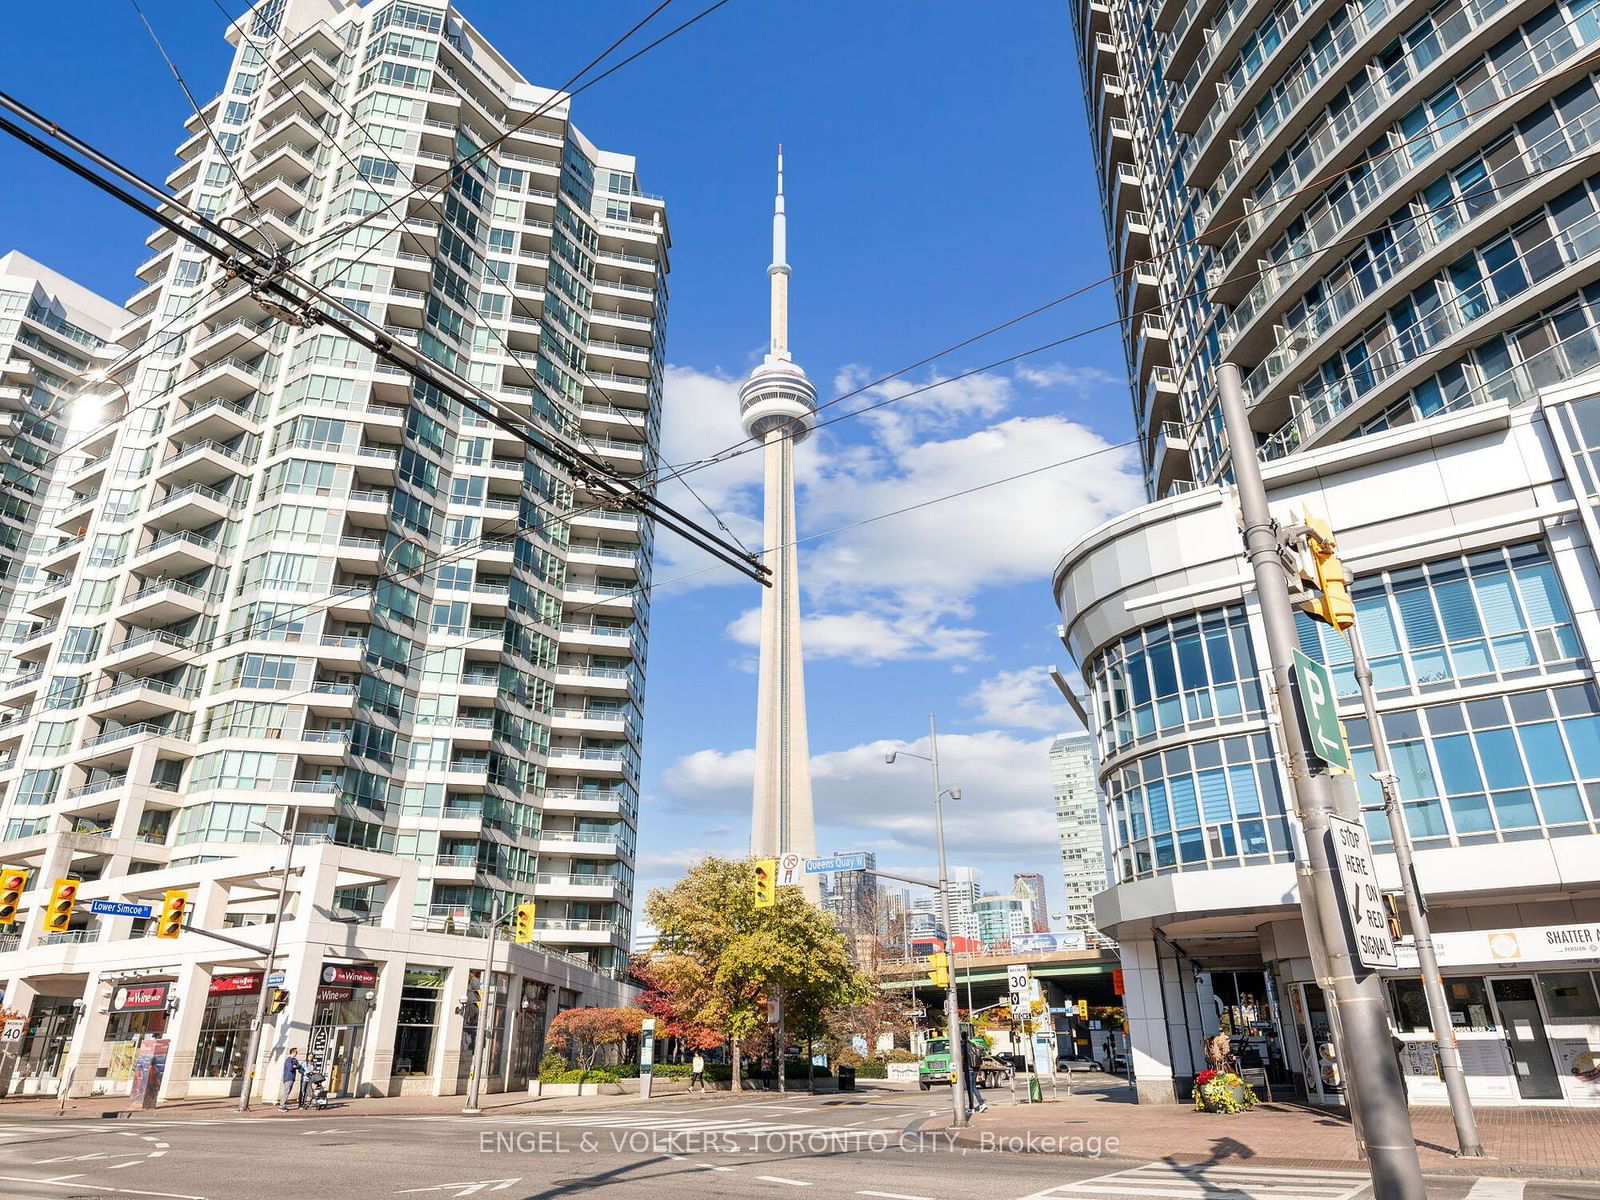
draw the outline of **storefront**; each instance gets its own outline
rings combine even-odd
[[[92,1094],[105,1095],[126,1095],[130,1092],[140,1045],[146,1040],[165,1037],[170,1015],[170,981],[117,984],[112,991],[109,1004],[110,1010],[101,1052],[95,1071]]]
[[[1435,938],[1450,1015],[1460,1045],[1470,1096],[1488,1103],[1600,1103],[1600,927],[1579,924],[1437,934]],[[1437,1053],[1419,978],[1413,975],[1390,980],[1392,1011],[1403,1043],[1402,1068],[1414,1103],[1443,1103],[1446,1096],[1437,1069]]]
[[[16,1068],[7,1081],[6,1094],[55,1094],[59,1089],[67,1054],[82,1011],[82,1000],[40,995],[34,1000],[17,1057]]]
[[[368,1025],[374,1006],[379,969],[372,963],[346,964],[327,963],[323,966],[316,994],[312,1028],[306,1049],[307,1063],[320,1059],[328,1078],[326,1084],[330,1097],[354,1095],[359,1087],[362,1059]]]
[[[191,1072],[194,1079],[241,1079],[251,1026],[258,1011],[263,978],[260,972],[215,975],[210,983]]]

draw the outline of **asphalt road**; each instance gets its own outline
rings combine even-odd
[[[1363,1176],[1347,1172],[1254,1170],[1224,1165],[1199,1168],[952,1148],[944,1135],[919,1132],[918,1123],[946,1111],[920,1093],[735,1098],[714,1094],[665,1100],[651,1107],[491,1116],[363,1117],[358,1110],[249,1117],[167,1117],[155,1114],[115,1120],[41,1117],[0,1120],[0,1196],[7,1200],[347,1200],[352,1197],[483,1197],[487,1200],[547,1200],[601,1193],[640,1200],[783,1200],[800,1192],[818,1200],[1122,1200],[1142,1196],[1205,1200],[1361,1200],[1370,1195]],[[1540,1181],[1515,1183],[1454,1178],[1429,1180],[1432,1200],[1600,1200],[1600,1186]]]

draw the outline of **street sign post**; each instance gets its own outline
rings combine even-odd
[[[25,1018],[7,1018],[0,1030],[0,1043],[8,1047],[18,1043],[24,1038],[27,1022]]]
[[[1311,751],[1326,764],[1348,770],[1350,766],[1349,752],[1344,740],[1336,709],[1336,694],[1331,675],[1327,668],[1296,649],[1292,654],[1295,689],[1309,735]]]
[[[804,861],[804,871],[809,874],[824,873],[849,870],[867,870],[866,857],[865,853],[849,853],[834,856],[809,858]]]
[[[153,915],[153,905],[102,900],[89,902],[88,911],[97,915],[120,917],[149,918]]]
[[[1397,956],[1365,826],[1361,821],[1329,815],[1329,823],[1335,858],[1353,931],[1359,961],[1368,968],[1397,967]]]
[[[1030,975],[1028,967],[1024,963],[1007,967],[1008,995],[1009,1004],[1013,1011],[1023,1008],[1028,1004],[1030,996]]]

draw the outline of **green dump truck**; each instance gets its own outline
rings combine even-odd
[[[949,1039],[943,1036],[929,1037],[919,1068],[919,1085],[922,1090],[928,1090],[935,1084],[952,1084]],[[990,1053],[987,1039],[980,1035],[975,1040],[983,1056],[978,1072],[978,1087],[983,1088],[998,1087],[1010,1080],[1011,1068]]]

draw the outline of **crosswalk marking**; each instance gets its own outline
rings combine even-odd
[[[1109,1197],[1159,1198],[1163,1200],[1352,1200],[1371,1185],[1365,1172],[1328,1170],[1257,1168],[1220,1164],[1185,1165],[1158,1162],[1053,1187],[1033,1194],[1023,1200],[1099,1200]]]
[[[1527,1181],[1519,1179],[1500,1179],[1484,1177],[1477,1180],[1466,1196],[1464,1200],[1522,1200]]]
[[[470,1122],[478,1125],[529,1126],[560,1128],[608,1129],[666,1134],[687,1133],[724,1135],[735,1138],[796,1138],[850,1141],[870,1140],[878,1144],[893,1136],[890,1130],[844,1126],[825,1126],[746,1119],[669,1118],[655,1115],[600,1112],[592,1114],[572,1113],[528,1114],[500,1117],[463,1118],[452,1114],[404,1117],[399,1119],[429,1122]]]

